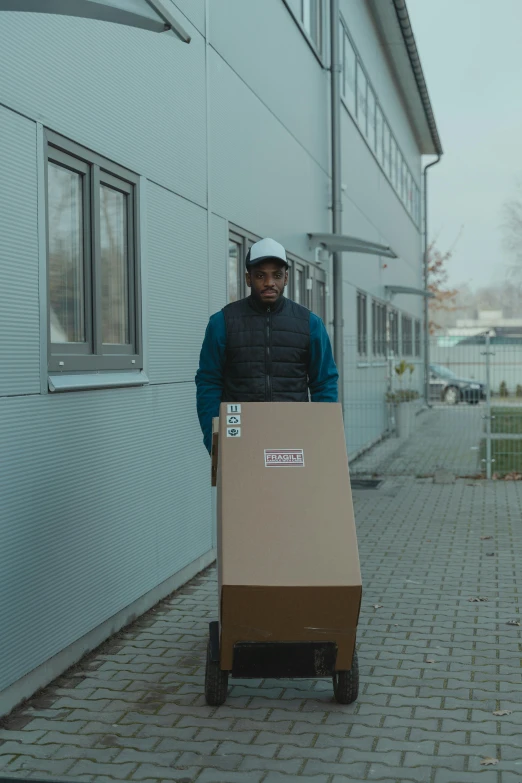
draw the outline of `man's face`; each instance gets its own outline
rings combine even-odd
[[[246,280],[247,284],[251,289],[252,296],[267,307],[278,300],[283,293],[284,289],[288,282],[288,271],[284,265],[275,261],[268,260],[255,265],[246,275]]]

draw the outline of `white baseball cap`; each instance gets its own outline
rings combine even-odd
[[[248,268],[264,261],[274,259],[282,262],[288,267],[285,248],[281,244],[270,238],[265,238],[252,245],[246,256],[246,267]]]

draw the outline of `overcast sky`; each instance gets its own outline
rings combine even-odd
[[[453,244],[462,226],[462,233],[449,266],[452,285],[467,282],[483,286],[503,277],[508,258],[502,247],[502,206],[513,194],[522,176],[522,0],[435,0],[407,0],[408,7],[444,151],[441,163],[430,170],[428,191],[429,199],[429,238],[436,238],[440,250],[445,251]]]

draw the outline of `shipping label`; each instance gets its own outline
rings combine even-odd
[[[264,449],[265,463],[265,467],[304,467],[304,451],[301,449]]]

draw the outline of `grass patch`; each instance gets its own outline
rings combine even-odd
[[[520,407],[492,407],[492,416],[494,417],[491,422],[491,432],[494,434],[518,434],[522,435],[522,406]]]
[[[522,437],[511,439],[492,439],[491,445],[492,459],[494,461],[492,465],[492,472],[502,476],[511,473],[522,473]],[[486,440],[482,439],[480,449],[480,459],[486,460]],[[485,471],[485,463],[482,463],[484,473]]]

